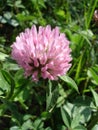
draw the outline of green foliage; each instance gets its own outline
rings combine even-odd
[[[90,108],[92,101],[89,101],[91,100],[87,98],[89,97],[86,97],[82,99],[82,97],[77,98],[76,101],[75,99],[73,103],[70,103],[68,102],[61,107],[62,118],[64,122],[65,126],[67,126],[68,129],[77,130],[77,129],[81,130],[83,130],[81,129],[86,130],[86,124],[87,126],[86,122],[87,122],[90,120],[91,116],[91,108]],[[80,102],[81,100],[81,104]]]
[[[92,130],[97,130],[98,129],[98,125],[95,125]]]
[[[71,87],[77,91],[78,93],[78,87],[74,81],[74,80],[69,77],[69,76],[66,75],[64,76],[59,77],[64,81],[70,85],[70,87]]]
[[[47,0],[0,0],[0,130],[98,130],[98,37],[98,22],[95,22],[93,16],[94,10],[98,8],[98,0],[51,0],[53,1]],[[14,42],[17,35],[26,28],[30,27],[34,24],[40,26],[44,26],[50,24],[52,27],[59,26],[61,32],[65,33],[67,38],[70,40],[70,46],[72,50],[72,67],[66,75],[62,76],[56,81],[44,80],[40,79],[40,81],[36,83],[32,82],[30,78],[26,78],[24,75],[24,71],[19,67],[15,61],[11,59],[11,44]]]

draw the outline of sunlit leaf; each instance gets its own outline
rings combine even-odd
[[[69,115],[64,108],[65,107],[61,107],[61,113],[63,121],[66,127],[67,126],[69,129],[70,127],[71,124],[70,123],[70,116]]]
[[[17,27],[19,24],[17,20],[13,19],[12,18],[9,22],[12,26]]]
[[[10,12],[5,12],[4,14],[4,18],[8,20],[12,18],[12,13]]]
[[[10,86],[11,86],[10,89],[9,94],[8,92],[7,98],[10,98],[12,95],[14,90],[15,84],[14,80],[10,74],[6,71],[4,70],[1,71],[3,76]]]
[[[65,76],[61,76],[60,79],[61,79],[67,83],[69,86],[70,84],[70,87],[78,92],[79,92],[78,89],[78,87],[74,80],[70,77],[66,75]]]
[[[87,71],[87,75],[92,79],[93,79],[93,83],[95,83],[98,85],[98,76],[95,71],[91,68]],[[94,82],[94,81],[95,81],[96,82]]]
[[[26,121],[25,121],[22,126],[22,129],[24,130],[33,129],[33,124],[32,126],[33,122],[32,123],[30,119]]]
[[[84,127],[85,126],[80,125],[76,126],[73,130],[88,130]]]
[[[90,130],[98,130],[98,124],[97,124]]]
[[[14,6],[18,8],[25,8],[25,6],[23,5],[21,0],[16,0]]]
[[[0,95],[6,92],[5,91],[9,92],[8,91],[10,87],[10,86],[3,76],[1,72],[0,73]]]
[[[0,22],[3,23],[7,23],[6,19],[2,16],[0,16]]]
[[[0,61],[4,61],[8,56],[7,54],[0,52]]]
[[[90,88],[93,95],[96,106],[97,108],[98,106],[98,94],[92,89],[94,88]]]
[[[11,130],[21,130],[18,126],[14,126],[9,129]]]

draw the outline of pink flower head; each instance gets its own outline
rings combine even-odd
[[[26,28],[25,32],[20,33],[20,35],[16,37],[16,40],[11,47],[12,47],[12,55],[13,59],[15,59],[20,66],[24,68],[26,77],[27,76],[32,76],[32,78],[34,81],[38,81],[39,77],[41,77],[44,79],[56,80],[58,76],[64,75],[68,71],[71,66],[70,62],[71,60],[72,59],[70,54],[71,50],[69,47],[69,42],[66,37],[64,33],[60,33],[59,30],[59,28],[57,27],[53,29],[48,25],[45,27],[40,26],[38,30],[37,30],[35,25],[30,29]]]

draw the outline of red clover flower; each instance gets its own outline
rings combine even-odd
[[[45,27],[40,26],[38,30],[37,29],[35,25],[33,25],[31,29],[26,28],[25,32],[20,33],[20,35],[16,37],[16,40],[11,47],[12,47],[12,56],[20,66],[24,69],[26,77],[27,76],[32,76],[32,79],[35,81],[39,81],[37,80],[41,77],[44,79],[56,80],[58,77],[64,75],[68,71],[71,66],[70,62],[72,59],[70,54],[71,50],[69,47],[69,42],[64,33],[60,33],[58,26],[53,29],[52,30],[50,25],[48,25]]]

